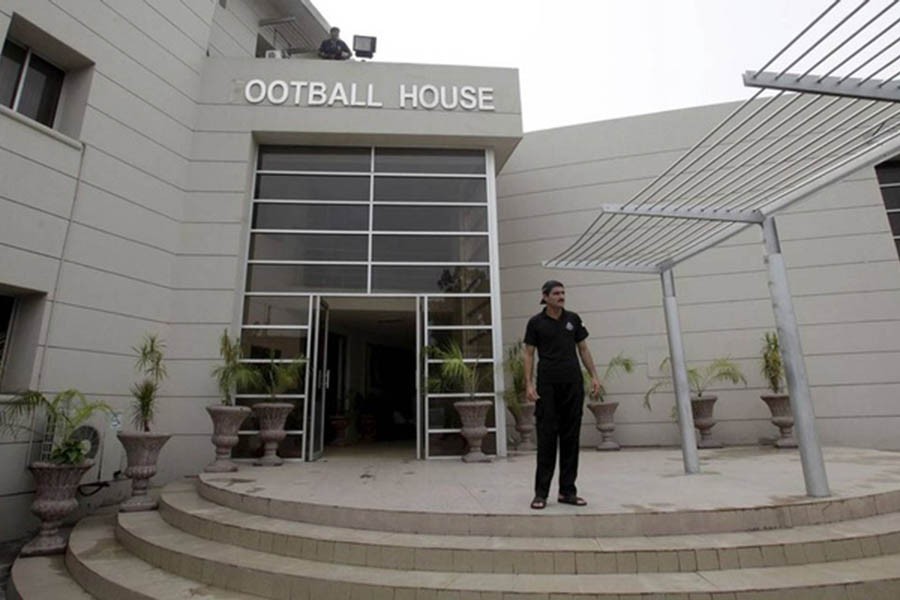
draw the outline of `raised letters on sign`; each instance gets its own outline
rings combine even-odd
[[[385,105],[377,97],[374,84],[338,83],[331,84],[315,81],[274,80],[267,83],[260,79],[251,79],[244,87],[245,101],[254,104],[268,103],[274,105],[334,106],[380,108]],[[398,91],[398,104],[400,109],[487,111],[495,111],[493,87],[487,87],[423,84],[400,84]]]

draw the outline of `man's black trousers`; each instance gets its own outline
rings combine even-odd
[[[535,412],[537,439],[537,467],[535,481],[535,497],[548,498],[556,461],[557,445],[559,449],[559,461],[560,465],[559,490],[560,495],[573,496],[577,493],[575,483],[578,467],[579,445],[584,393],[583,381],[558,383],[549,382],[545,383],[538,378],[537,389],[539,398],[536,405]]]

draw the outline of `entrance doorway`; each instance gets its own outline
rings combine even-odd
[[[416,457],[417,387],[417,342],[416,299],[412,297],[399,298],[371,297],[325,297],[329,309],[328,340],[325,361],[327,372],[324,377],[327,384],[324,393],[324,419],[325,453],[344,447],[353,447],[363,451],[380,448],[407,449],[410,457]]]

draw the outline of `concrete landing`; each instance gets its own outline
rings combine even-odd
[[[198,489],[204,498],[248,512],[287,519],[353,527],[424,533],[453,534],[580,536],[619,536],[748,531],[834,522],[900,511],[900,453],[848,448],[826,448],[824,454],[833,496],[822,499],[806,497],[798,452],[752,447],[700,451],[702,474],[685,476],[678,449],[627,450],[613,454],[582,450],[578,482],[579,492],[590,504],[582,508],[556,504],[553,494],[545,511],[530,510],[535,454],[520,454],[486,464],[466,464],[455,461],[417,461],[405,450],[374,451],[361,447],[331,451],[319,463],[295,463],[269,469],[246,466],[234,474],[201,474]]]

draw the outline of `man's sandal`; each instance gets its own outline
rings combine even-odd
[[[558,502],[564,504],[569,504],[575,506],[587,506],[587,501],[580,497],[574,495],[570,496],[566,496],[560,495],[558,498]]]
[[[541,510],[545,508],[547,503],[545,498],[537,496],[531,501],[530,508],[536,510]]]

